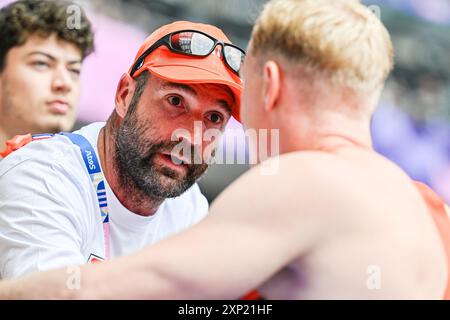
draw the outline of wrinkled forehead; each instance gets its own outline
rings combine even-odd
[[[212,98],[216,97],[219,98],[219,97],[223,98],[230,99],[230,103],[234,103],[236,100],[232,91],[227,85],[221,84],[195,84],[190,86],[200,94],[207,96],[211,96]]]

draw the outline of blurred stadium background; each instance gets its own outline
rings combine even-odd
[[[372,125],[375,148],[381,153],[399,164],[410,176],[431,186],[450,204],[450,0],[365,0],[365,4],[377,11],[392,35],[396,51],[395,69],[389,80]],[[128,70],[141,43],[149,33],[161,25],[177,20],[188,20],[214,24],[221,28],[235,44],[245,48],[249,38],[253,21],[266,1],[261,0],[76,0],[86,11],[93,24],[96,35],[96,52],[86,59],[82,74],[82,97],[78,118],[77,127],[89,122],[106,120],[113,109],[114,94],[119,77]],[[244,164],[213,165],[200,182],[201,188],[210,201],[227,185],[249,168]],[[225,152],[233,155],[246,152],[244,146],[236,142],[236,148],[226,148]],[[228,130],[242,130],[238,122],[230,121]],[[224,140],[234,139],[234,135],[226,134]],[[0,0],[0,6],[6,5],[10,0]]]

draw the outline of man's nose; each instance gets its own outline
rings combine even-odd
[[[185,130],[178,128],[176,131],[175,129],[172,138],[172,140],[178,142],[182,142],[186,144],[192,144],[193,138],[191,135],[191,134],[190,130],[184,129]]]
[[[192,127],[190,130],[186,129],[176,130],[172,136],[172,140],[183,146],[183,150],[190,150],[190,155],[192,163],[202,163],[202,159],[203,139],[202,131],[198,132],[194,129],[192,132]]]
[[[62,66],[58,66],[54,71],[52,82],[52,90],[58,93],[69,93],[72,89],[73,84],[73,80],[71,78],[70,71],[66,69],[66,68]]]

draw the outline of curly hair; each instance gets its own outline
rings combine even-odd
[[[0,10],[0,73],[5,67],[6,55],[11,48],[24,44],[30,36],[36,34],[43,37],[47,37],[54,33],[62,40],[66,41],[75,45],[81,52],[83,59],[94,51],[94,37],[91,25],[84,12],[80,9],[80,21],[79,28],[68,28],[68,22],[71,17],[71,8],[74,4],[66,1],[36,0],[21,0],[12,3]]]

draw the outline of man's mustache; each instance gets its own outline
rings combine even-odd
[[[192,144],[186,141],[163,141],[153,144],[148,150],[144,158],[149,159],[153,157],[157,153],[168,154],[172,155],[176,158],[180,158],[185,160],[187,166],[200,166],[204,164],[202,152],[202,146]],[[175,147],[181,148],[181,151],[186,151],[187,154],[176,152],[174,152]],[[211,156],[214,156],[216,150],[214,150]]]

